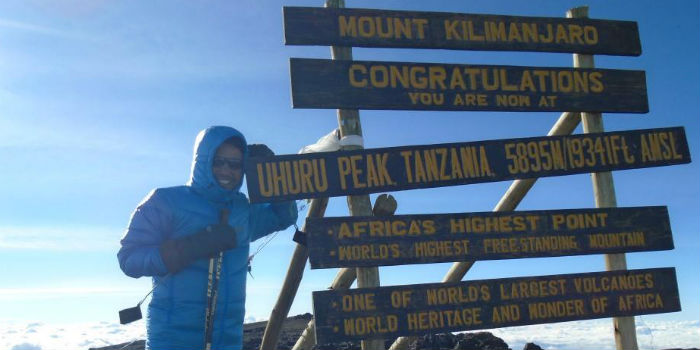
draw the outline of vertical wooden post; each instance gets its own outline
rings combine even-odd
[[[286,276],[276,303],[271,312],[260,346],[260,350],[271,350],[276,349],[282,325],[288,314],[297,292],[300,284],[308,257],[308,250],[307,246],[301,244],[297,244],[289,265]],[[307,217],[323,217],[327,206],[328,198],[318,198],[312,200],[307,213]],[[301,230],[305,232],[305,225]]]
[[[337,112],[338,123],[341,137],[349,136],[353,135],[362,136],[362,129],[358,110],[338,109]],[[371,203],[368,195],[360,195],[358,196],[348,196],[347,199],[349,210],[351,216],[367,216],[372,215]],[[371,267],[369,268],[356,268],[357,288],[376,287],[380,285],[378,267]],[[351,47],[342,47],[332,46],[331,51],[332,59],[337,60],[352,60],[352,51]],[[361,341],[362,350],[384,350],[384,341],[380,339]],[[345,6],[345,0],[326,0],[326,7],[333,7],[337,8]],[[363,148],[360,146],[343,147],[343,150],[350,150]]]
[[[601,172],[599,173],[591,173],[596,207],[600,208],[617,207],[614,184],[611,172]],[[618,350],[638,350],[636,335],[635,322],[634,317],[614,317],[613,321],[616,346]],[[597,133],[604,132],[603,122],[601,113],[581,113],[584,133]],[[606,270],[623,270],[627,269],[626,259],[625,254],[605,254]],[[592,55],[573,54],[574,67],[579,68],[594,68],[594,60]],[[570,9],[567,13],[568,18],[588,18],[588,6],[581,7]]]
[[[394,215],[397,205],[393,196],[383,194],[376,199],[374,207],[372,211],[374,216],[384,217]],[[352,268],[341,268],[329,289],[336,290],[344,290],[349,289],[352,284],[355,280],[356,274],[356,269]],[[312,319],[307,325],[295,344],[292,350],[308,350],[312,348],[316,341],[314,332],[315,324],[315,320]]]
[[[356,277],[356,269],[352,268],[340,268],[332,284],[329,289],[336,290],[345,290],[350,288]],[[310,350],[316,342],[314,331],[315,331],[315,320],[311,319],[293,347],[292,350]]]

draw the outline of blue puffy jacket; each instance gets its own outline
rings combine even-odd
[[[228,127],[211,127],[199,133],[196,139],[190,181],[184,186],[161,188],[152,191],[137,208],[132,216],[118,254],[120,266],[126,275],[133,277],[153,276],[153,283],[162,282],[155,289],[148,308],[147,323],[147,348],[157,350],[187,349],[195,350],[204,348],[204,334],[206,295],[208,276],[208,259],[201,259],[177,273],[167,276],[167,270],[159,251],[160,245],[166,240],[190,235],[219,220],[219,213],[222,208],[230,208],[228,223],[237,232],[237,247],[224,253],[213,331],[213,349],[242,349],[242,342],[246,286],[247,261],[249,254],[249,243],[270,233],[284,229],[293,224],[297,218],[297,209],[294,202],[267,204],[250,204],[245,195],[239,191],[242,181],[234,191],[228,191],[219,186],[212,173],[212,163],[216,150],[227,138],[236,137],[246,144],[244,136],[235,129]],[[247,156],[247,145],[244,154],[244,163]]]

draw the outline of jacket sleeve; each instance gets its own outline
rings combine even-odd
[[[285,229],[296,222],[298,215],[296,201],[291,201],[287,202],[283,202],[264,204],[255,204],[251,206],[250,218],[251,228],[251,241],[254,241],[271,233]]]
[[[125,234],[121,241],[121,247],[117,255],[121,269],[126,275],[136,278],[143,276],[164,276],[168,272],[158,248],[170,235],[172,214],[167,204],[159,190],[153,190],[136,209],[131,218]]]

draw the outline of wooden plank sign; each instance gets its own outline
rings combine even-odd
[[[513,51],[565,52],[572,53],[640,56],[641,46],[636,22],[586,19],[577,19],[446,13],[337,8],[284,7],[285,41],[286,45],[308,45],[443,49]]]
[[[648,113],[645,72],[641,71],[601,69],[587,69],[454,64],[369,61],[349,61],[291,58],[292,101],[294,108],[319,108],[464,111],[551,111],[616,112]]]
[[[691,162],[684,128],[676,127],[579,135],[557,136],[385,148],[279,156],[264,158],[251,158],[246,165],[247,188],[251,202],[269,202],[285,200],[353,195],[519,179],[672,165]]]
[[[439,283],[356,289],[341,291],[313,291],[313,302],[317,344],[352,340],[428,334],[455,331],[461,331],[601,318],[672,312],[681,310],[674,267],[661,269],[623,270],[604,272],[469,281],[456,283]]]
[[[578,209],[562,210],[414,215],[403,215],[384,218],[372,217],[346,217],[308,218],[305,225],[308,235],[309,258],[312,269],[323,268],[377,266],[482,260],[487,260],[631,252],[640,251],[671,250],[673,246],[670,224],[666,207],[640,207],[633,208]]]

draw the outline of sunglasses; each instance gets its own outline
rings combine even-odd
[[[226,165],[231,169],[234,170],[238,170],[242,169],[242,160],[240,159],[230,159],[219,157],[215,157],[213,161],[213,167],[220,168]]]

